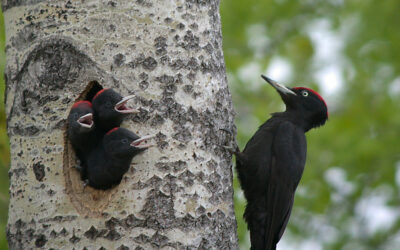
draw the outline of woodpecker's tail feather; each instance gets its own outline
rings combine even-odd
[[[294,194],[282,188],[277,188],[277,184],[271,183],[268,189],[268,193],[265,201],[259,199],[257,202],[248,203],[244,216],[249,226],[251,242],[251,250],[275,250],[278,243],[283,234],[288,222],[293,203]],[[265,210],[266,204],[272,205],[269,210]]]
[[[267,231],[268,229],[269,219],[266,211],[260,211],[254,206],[248,204],[245,211],[244,218],[248,224],[248,228],[250,232],[251,250],[276,250],[276,243],[272,235],[268,235]]]
[[[274,243],[274,242],[272,238],[266,238],[265,225],[254,226],[251,228],[249,224],[249,226],[251,246],[250,250],[276,250],[276,245],[278,244]]]
[[[266,249],[264,245],[265,245],[265,239],[264,241],[265,235],[265,223],[261,221],[254,220],[251,222],[249,222],[248,227],[249,227],[250,235],[251,246],[250,250],[264,250]]]

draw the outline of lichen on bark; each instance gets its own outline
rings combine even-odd
[[[8,130],[11,145],[10,192],[10,208],[7,232],[10,249],[22,249],[38,247],[59,249],[82,248],[97,249],[101,246],[106,249],[165,248],[237,249],[236,226],[233,208],[231,156],[219,146],[229,140],[228,135],[219,129],[224,128],[234,131],[232,105],[225,74],[218,0],[189,0],[161,1],[151,0],[129,1],[3,1],[7,38],[6,93],[6,106]],[[140,135],[157,133],[157,146],[135,158],[120,185],[106,192],[80,188],[80,182],[69,183],[66,175],[75,173],[69,169],[73,159],[65,164],[65,155],[70,156],[70,149],[65,141],[65,122],[70,107],[89,83],[94,81],[117,90],[124,95],[135,94],[134,102],[142,112],[127,119],[122,125]],[[87,199],[74,199],[73,197],[89,197],[98,202],[95,210]]]

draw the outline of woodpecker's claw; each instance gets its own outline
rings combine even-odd
[[[73,168],[77,169],[80,173],[83,169],[82,166],[78,165],[74,165]]]
[[[115,105],[115,110],[118,112],[126,114],[133,113],[139,113],[140,111],[138,109],[130,108],[125,105],[127,102],[129,100],[135,97],[135,95],[130,95],[125,97]]]
[[[231,153],[234,153],[235,151],[235,149],[231,146],[222,145],[223,148],[227,150]]]
[[[235,145],[232,145],[232,144],[228,146],[227,145],[223,145],[219,144],[217,144],[231,153],[231,154],[235,154],[236,155],[240,153],[240,150],[237,144],[235,142]],[[220,128],[219,130],[223,131],[229,134],[232,138],[233,140],[233,135],[232,131],[229,130],[224,128]]]
[[[154,138],[157,135],[155,134],[151,134],[153,135],[149,135],[143,136],[140,138],[136,140],[131,143],[131,146],[142,149],[145,149],[153,146],[157,146],[154,144],[148,144],[140,145],[141,142],[142,144],[142,142],[147,140],[150,139]]]
[[[223,128],[218,129],[227,133],[231,136],[233,136],[232,132],[230,130]]]
[[[233,146],[232,145],[228,146],[225,145],[221,146],[232,154],[235,154],[236,155],[240,153],[240,150],[238,146],[237,145]]]
[[[88,185],[89,183],[89,179],[85,179],[83,182],[83,186],[84,190]]]

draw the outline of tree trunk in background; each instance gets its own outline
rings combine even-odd
[[[225,144],[229,136],[218,129],[222,128],[233,129],[233,111],[225,74],[218,0],[191,0],[81,1],[3,0],[7,39],[6,94],[6,110],[11,147],[10,202],[7,233],[10,249],[28,249],[38,247],[58,249],[105,249],[139,249],[170,248],[237,249],[236,224],[233,210],[231,157],[216,144]],[[98,191],[88,187],[84,189],[76,170],[71,167],[76,163],[69,143],[65,139],[66,118],[73,103],[82,98],[95,81],[105,87],[114,88],[123,95],[136,94],[135,104],[143,108],[140,113],[127,119],[122,125],[141,135],[157,133],[157,146],[134,158],[130,169],[117,187],[107,191]]]

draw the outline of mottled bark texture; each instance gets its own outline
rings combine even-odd
[[[227,86],[222,49],[222,42],[218,0],[167,0],[75,1],[3,0],[7,39],[6,94],[6,108],[12,160],[10,172],[10,204],[7,234],[11,249],[45,248],[50,249],[171,249],[237,249],[236,226],[233,208],[231,159],[229,154],[216,144],[225,144],[230,137],[219,128],[234,129],[231,99]],[[84,97],[86,92],[96,81],[104,87],[114,88],[123,95],[136,94],[135,103],[142,108],[139,114],[130,117],[121,125],[141,135],[157,132],[157,146],[134,158],[131,167],[119,186],[107,191],[97,191],[88,187],[84,190],[76,170],[71,168],[75,163],[74,155],[65,139],[66,118],[73,102]]]

